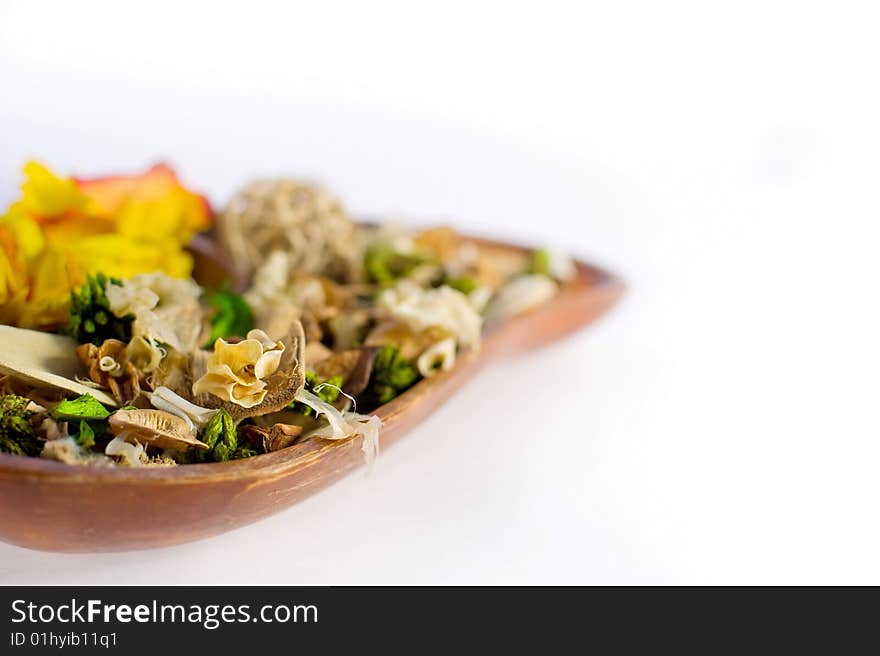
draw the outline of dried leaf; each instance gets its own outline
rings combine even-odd
[[[57,421],[64,421],[74,419],[84,419],[101,420],[107,418],[111,413],[95,398],[91,394],[87,393],[75,399],[61,401],[57,406],[50,411],[50,416]]]

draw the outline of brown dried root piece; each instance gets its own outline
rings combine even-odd
[[[271,427],[268,435],[264,443],[264,447],[267,452],[280,450],[293,445],[296,440],[303,431],[303,427],[295,425],[278,423]]]
[[[277,451],[293,445],[304,430],[303,426],[293,424],[277,423],[267,428],[254,425],[245,425],[239,428],[240,438],[246,441],[259,446],[265,452]]]
[[[293,401],[298,391],[303,387],[305,380],[305,338],[302,326],[299,322],[294,322],[287,335],[280,341],[285,345],[277,370],[266,378],[266,394],[262,402],[251,407],[244,407],[232,401],[227,401],[209,393],[193,395],[193,383],[203,377],[206,372],[211,352],[200,350],[181,358],[165,358],[159,368],[154,372],[151,381],[154,388],[163,385],[189,401],[201,407],[214,409],[223,408],[231,415],[236,424],[245,419],[279,411]]]
[[[76,353],[87,369],[90,379],[104,388],[109,389],[114,398],[121,405],[130,404],[140,393],[140,374],[138,370],[129,360],[126,354],[126,343],[116,339],[106,339],[100,347],[90,343],[83,344],[76,348]]]
[[[127,442],[167,449],[183,451],[189,448],[208,449],[207,445],[197,439],[189,425],[183,418],[161,410],[149,409],[135,409],[133,410],[120,410],[111,415],[108,421],[110,429],[114,436]]]

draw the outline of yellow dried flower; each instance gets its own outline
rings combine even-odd
[[[219,398],[246,408],[254,407],[263,401],[267,393],[265,379],[272,375],[278,368],[285,348],[283,342],[271,340],[262,330],[255,329],[248,332],[246,340],[236,343],[229,343],[221,338],[216,339],[213,353],[207,365],[207,372],[193,384],[193,395],[209,393]]]
[[[206,200],[184,188],[167,165],[155,166],[142,175],[87,179],[61,178],[37,162],[25,164],[21,198],[10,206],[0,220],[0,322],[32,328],[55,328],[66,320],[70,290],[83,284],[86,275],[101,272],[113,277],[126,278],[139,273],[161,271],[178,278],[188,277],[192,270],[192,258],[184,249],[194,234],[208,227],[212,217]]]

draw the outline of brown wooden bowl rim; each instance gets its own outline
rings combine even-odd
[[[277,451],[239,460],[216,463],[205,463],[163,467],[130,468],[126,467],[103,467],[69,464],[37,457],[21,456],[0,453],[0,474],[15,474],[23,478],[40,477],[66,478],[71,483],[106,480],[139,482],[151,480],[165,484],[202,482],[257,477],[277,474],[308,459],[319,458],[328,451],[348,443],[350,439],[335,441],[325,440],[320,448],[315,449],[311,440]],[[626,287],[622,279],[595,265],[576,258],[577,277],[562,286],[558,294],[546,304],[512,318],[484,337],[483,348],[496,335],[504,332],[533,314],[547,311],[570,294],[579,293],[582,286],[601,292],[612,302],[621,296]],[[453,369],[422,380],[392,401],[377,408],[375,412],[387,426],[401,410],[407,407],[411,398],[418,395],[424,386],[454,375],[467,359],[480,356],[481,351],[462,353]],[[505,242],[468,236],[467,238],[485,246],[524,251],[533,249]]]

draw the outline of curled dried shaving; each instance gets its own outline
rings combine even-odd
[[[303,388],[297,394],[294,399],[312,408],[318,414],[322,415],[327,422],[327,426],[322,426],[309,433],[309,437],[320,437],[334,440],[347,438],[354,434],[354,429],[344,418],[341,412],[332,405],[324,401],[314,394]]]
[[[188,401],[167,387],[161,386],[149,395],[150,401],[154,408],[172,413],[186,420],[191,426],[193,430],[204,427],[219,410],[200,407]]]
[[[105,340],[100,346],[89,343],[82,344],[76,348],[75,352],[87,369],[90,379],[104,389],[109,389],[115,400],[121,405],[134,401],[141,394],[139,370],[127,358],[127,345],[122,341],[110,338]]]
[[[379,431],[382,425],[381,419],[375,415],[364,415],[353,412],[341,412],[330,404],[323,401],[314,394],[304,389],[297,396],[297,400],[309,406],[317,413],[323,416],[327,423],[317,427],[304,436],[305,439],[316,438],[332,440],[341,440],[359,436],[363,437],[362,450],[367,464],[371,465],[378,452],[379,446]]]
[[[454,366],[456,355],[456,347],[454,339],[450,338],[446,338],[429,347],[418,358],[416,362],[419,373],[426,378],[433,376],[439,370],[446,371],[450,370]]]

